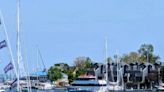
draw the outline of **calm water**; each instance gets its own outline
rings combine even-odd
[[[60,89],[46,90],[40,90],[32,89],[32,92],[69,92],[65,89]],[[108,91],[111,92],[156,92],[156,91],[144,90],[135,90],[131,91]],[[86,88],[86,91],[88,89],[92,89],[92,87],[88,87],[90,88]],[[164,91],[157,91],[159,92],[164,92]],[[5,91],[8,92],[12,92],[10,91]]]
[[[66,92],[68,91],[63,89],[59,89],[47,90],[40,90],[32,89],[32,92]],[[17,91],[7,89],[5,92],[15,92]],[[21,91],[24,92],[28,92],[26,91]],[[0,90],[0,92],[1,92],[1,91]]]
[[[33,92],[67,92],[66,90],[45,90],[45,91],[41,91],[41,90],[38,91],[37,90],[33,90]],[[141,90],[140,91],[138,90],[138,91],[122,91],[122,92],[153,92],[153,91],[143,91],[143,90]],[[110,92],[117,92],[117,91],[110,91]],[[158,92],[164,92],[164,91],[158,91]],[[154,91],[154,92],[156,92]],[[120,91],[119,91],[120,92]]]
[[[67,91],[63,89],[59,89],[49,90],[38,90],[34,89],[31,91],[36,92],[67,92]]]
[[[62,89],[58,89],[54,90],[56,89],[52,90],[37,90],[33,89],[33,92],[67,92],[67,90]],[[118,91],[121,92],[156,92],[156,91],[152,91],[148,90],[150,91],[146,90],[145,91],[143,90],[136,90],[134,91]],[[119,92],[117,91],[109,91],[112,92]],[[164,92],[164,91],[157,91],[159,92]]]

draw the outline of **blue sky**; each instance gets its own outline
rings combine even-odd
[[[29,62],[30,66],[30,72],[36,65],[36,46],[38,45],[42,53],[45,62],[47,67],[52,66],[54,63],[65,62],[72,65],[76,57],[81,56],[86,56],[90,57],[93,61],[100,62],[104,62],[104,52],[105,36],[109,37],[108,38],[108,56],[113,56],[118,50],[120,54],[127,53],[131,51],[136,51],[139,49],[140,45],[144,43],[153,44],[155,50],[155,54],[160,55],[162,61],[164,56],[163,50],[164,48],[163,40],[164,28],[164,11],[163,0],[100,0],[21,0],[21,22],[22,50],[23,57]],[[0,0],[0,9],[2,10],[5,20],[12,46],[15,59],[16,59],[16,0]],[[3,70],[3,67],[10,61],[6,49],[0,50],[0,58],[1,60],[0,69]],[[0,32],[0,39],[3,40],[4,36],[3,32]]]

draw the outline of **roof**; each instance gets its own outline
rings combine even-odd
[[[47,72],[45,71],[36,71],[38,72],[34,72],[31,74],[29,75],[36,76],[47,76]]]

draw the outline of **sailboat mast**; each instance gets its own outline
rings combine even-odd
[[[118,51],[116,55],[117,68],[117,85],[119,81],[119,70],[118,57]]]
[[[105,39],[105,55],[106,67],[106,81],[108,85],[108,65],[107,52],[108,48],[107,47],[107,36]]]
[[[17,90],[20,91],[20,83],[19,79],[20,75],[19,65],[20,61],[20,0],[17,0],[17,57],[18,69],[17,67],[18,71],[17,69],[18,73],[18,77],[17,75],[18,79],[17,83],[18,82],[17,84],[18,86],[17,85]]]
[[[36,65],[37,63],[36,68],[36,72],[40,71],[39,70],[39,52],[37,47],[37,60]],[[37,73],[37,87],[39,84],[39,78]]]

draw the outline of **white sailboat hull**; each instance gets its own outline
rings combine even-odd
[[[55,87],[49,83],[39,83],[39,85],[35,87],[38,89],[42,90],[46,90],[53,89]]]
[[[111,90],[114,91],[119,91],[124,90],[124,87],[122,86],[108,86],[108,90],[111,91]]]

